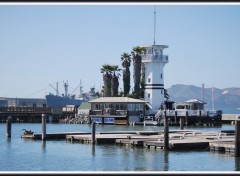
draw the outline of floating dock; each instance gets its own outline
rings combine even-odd
[[[234,135],[232,132],[224,131],[219,132],[217,131],[208,132],[200,131],[192,131],[180,130],[178,131],[169,131],[169,150],[193,149],[206,149],[208,150],[213,148],[214,145],[216,149],[216,145],[227,143],[234,144]],[[134,147],[160,148],[164,149],[164,132],[147,132],[143,133],[139,132],[134,133],[126,133],[104,134],[96,133],[95,142],[99,144],[105,143],[121,145],[130,145]],[[66,138],[67,141],[85,143],[92,143],[92,139],[91,134],[84,134],[80,135],[67,135]],[[228,148],[234,148],[233,146]]]
[[[187,130],[176,130],[174,131],[169,131],[169,146],[168,150],[189,150],[200,149],[212,151],[224,152],[228,152],[233,153],[235,148],[234,142],[235,138],[233,130],[217,131],[209,131]],[[158,149],[156,148],[164,149],[164,132],[162,131],[116,131],[112,132],[95,132],[95,144],[113,144],[121,146],[124,145],[129,145],[133,147],[140,147],[153,148]],[[92,138],[92,134],[89,132],[63,132],[61,133],[50,133],[46,134],[46,140],[65,140],[69,142],[89,143],[93,143]],[[25,134],[20,137],[27,139],[42,140],[42,135],[40,134]]]

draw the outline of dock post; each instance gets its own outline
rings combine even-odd
[[[11,138],[11,130],[12,118],[13,117],[9,116],[7,118],[7,135],[6,133],[7,138]]]
[[[188,124],[188,111],[186,111],[185,122],[186,127]]]
[[[202,117],[202,113],[200,109],[199,111],[199,126],[203,126]]]
[[[91,133],[92,140],[92,144],[95,144],[95,139],[96,141],[95,137],[96,125],[94,120],[92,123],[92,135]]]
[[[166,114],[166,110],[164,110],[164,150],[168,150],[169,148],[169,132],[168,129],[169,131],[168,126],[168,118]]]
[[[175,124],[176,126],[178,122],[177,119],[177,111],[175,109]]]
[[[42,114],[42,140],[46,140],[46,115],[44,114]]]
[[[234,155],[235,157],[239,157],[240,155],[240,120],[236,120],[235,123],[235,144]]]
[[[184,128],[184,118],[182,117],[180,117],[180,129],[183,130]]]

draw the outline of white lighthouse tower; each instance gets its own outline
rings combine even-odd
[[[144,96],[144,100],[149,104],[151,109],[150,112],[155,114],[160,109],[161,105],[164,101],[164,76],[163,69],[166,63],[168,63],[168,57],[167,55],[163,55],[163,49],[168,48],[168,46],[166,45],[154,45],[150,46],[141,46],[145,49],[145,53],[142,56],[142,61],[145,65],[145,79]]]
[[[155,21],[156,15],[156,10],[154,13],[154,44],[149,46],[142,46],[145,50],[144,54],[140,55],[142,56],[142,61],[145,65],[145,77],[144,96],[144,100],[149,103],[150,109],[150,113],[153,114],[157,113],[161,106],[161,105],[164,101],[164,76],[163,69],[166,63],[168,63],[168,57],[167,55],[163,55],[163,50],[169,46],[165,45],[155,45],[155,27],[156,19]]]

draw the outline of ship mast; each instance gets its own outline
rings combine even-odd
[[[65,97],[68,97],[68,79],[66,83],[64,83],[65,94]],[[63,82],[64,82],[64,81],[63,80]]]
[[[79,96],[81,99],[83,91],[82,90],[82,83],[80,79],[80,94]]]

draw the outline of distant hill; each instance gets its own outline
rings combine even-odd
[[[202,91],[203,93],[202,87],[198,87],[193,85],[189,85],[177,84],[178,85],[174,85],[167,89],[167,91],[170,96],[170,100],[172,100],[176,102],[181,102],[185,101],[189,99],[196,98],[200,100],[202,100],[207,103],[205,106],[206,109],[212,109],[212,88],[204,88],[204,98]],[[240,88],[231,87],[233,88],[228,88],[222,89],[214,88],[213,94],[214,100],[214,109],[240,108]]]

